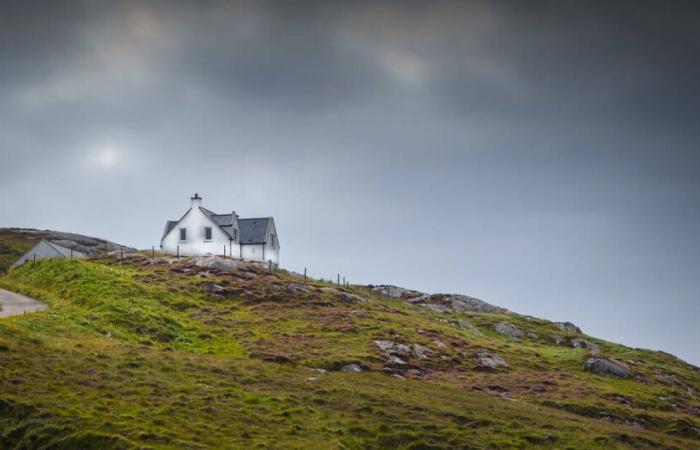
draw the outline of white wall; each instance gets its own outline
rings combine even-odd
[[[182,220],[165,236],[161,243],[162,250],[165,252],[175,254],[179,245],[179,254],[185,256],[191,256],[211,254],[219,255],[223,255],[225,246],[228,257],[233,250],[233,256],[240,257],[239,246],[236,242],[230,245],[229,236],[225,233],[217,226],[199,209],[198,205],[195,204]],[[212,227],[212,241],[205,241],[205,227]],[[187,228],[186,242],[179,241],[180,233],[180,228]]]

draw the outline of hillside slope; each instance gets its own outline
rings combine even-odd
[[[263,267],[219,258],[149,259],[147,254],[129,253],[125,259],[107,255],[87,260],[47,260],[27,264],[0,277],[0,286],[43,300],[51,306],[44,312],[0,320],[0,448],[552,448],[698,448],[700,444],[700,375],[698,369],[668,354],[629,348],[583,335],[571,324],[558,324],[497,309],[487,312],[434,308],[430,304],[453,305],[442,296],[418,298],[411,290],[389,295],[387,287],[339,286],[301,278],[279,269],[269,274]],[[606,358],[630,373],[597,374],[601,364],[584,367],[591,358]]]

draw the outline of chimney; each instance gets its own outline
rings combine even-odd
[[[201,206],[201,204],[202,198],[197,194],[199,193],[195,193],[193,197],[191,197],[191,204],[192,208],[195,208]]]

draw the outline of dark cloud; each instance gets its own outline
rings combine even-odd
[[[700,362],[692,320],[697,316],[700,273],[700,133],[695,123],[700,107],[700,35],[694,22],[699,9],[691,2],[242,2],[8,2],[0,6],[0,184],[5,195],[0,224],[73,230],[145,247],[157,243],[165,219],[177,216],[195,190],[213,210],[235,209],[245,215],[276,215],[286,266],[328,277],[341,272],[361,282],[392,282],[430,291],[445,290],[473,294],[521,312],[577,322],[588,332],[632,345],[661,348]]]

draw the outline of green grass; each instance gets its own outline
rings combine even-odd
[[[317,289],[331,284],[308,280],[309,293],[293,294],[285,287],[302,282],[283,271],[212,275],[180,263],[143,266],[139,257],[128,260],[48,260],[27,264],[0,277],[0,286],[41,299],[50,305],[46,311],[0,320],[0,448],[346,448],[355,449],[374,448],[697,448],[700,444],[692,429],[700,424],[692,409],[699,407],[700,376],[696,369],[667,354],[634,349],[597,340],[606,355],[629,363],[635,376],[624,380],[594,375],[582,370],[587,351],[549,344],[546,334],[562,334],[550,323],[508,314],[443,315],[395,300],[369,298],[365,289],[355,286],[346,290],[367,298],[365,303],[346,302],[341,296]],[[432,351],[429,360],[410,359],[411,367],[394,368],[405,380],[387,373],[385,359],[371,341],[378,339],[424,345]],[[498,352],[511,367],[491,373],[474,370],[474,355],[479,348]],[[541,336],[536,340],[511,340],[491,331],[497,322],[508,322]],[[203,281],[213,281],[230,289],[224,297],[214,297],[199,289]],[[369,369],[359,374],[336,371],[338,367],[354,361]],[[480,329],[478,334],[458,328],[451,321],[464,317]]]

